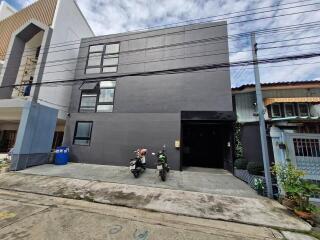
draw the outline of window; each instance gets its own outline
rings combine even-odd
[[[100,91],[98,103],[97,108],[97,112],[112,112],[113,110],[113,104],[114,98],[115,86],[116,82],[114,81],[103,81],[101,82],[100,83]]]
[[[282,116],[281,111],[281,105],[279,104],[272,104],[271,107],[271,113],[273,118],[277,118]]]
[[[311,115],[309,113],[309,105],[306,103],[298,103],[298,108],[299,116],[303,117]]]
[[[120,43],[115,43],[113,44],[108,44],[104,45],[104,44],[90,46],[89,49],[87,64],[86,70],[85,74],[104,73],[110,73],[117,72],[118,68],[119,58]]]
[[[286,117],[290,117],[295,116],[295,111],[294,104],[290,103],[285,103],[284,105],[285,115]]]
[[[91,122],[76,122],[73,145],[74,144],[79,145],[90,145],[92,128],[93,123]]]
[[[97,95],[96,93],[89,93],[83,92],[81,96],[81,100],[79,112],[95,112],[96,107]]]

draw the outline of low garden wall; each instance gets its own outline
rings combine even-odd
[[[267,195],[266,188],[266,182],[264,177],[263,176],[253,175],[248,172],[248,170],[244,170],[235,168],[234,171],[234,175],[238,178],[247,183],[251,188],[255,189],[254,180],[255,179],[261,179],[263,181],[264,189],[263,195],[265,196]]]

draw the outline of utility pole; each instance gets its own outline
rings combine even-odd
[[[270,169],[270,164],[268,150],[266,134],[266,129],[264,116],[265,110],[264,112],[264,107],[261,88],[260,77],[258,65],[257,51],[258,51],[255,35],[255,33],[251,33],[251,37],[252,51],[254,68],[255,82],[256,97],[258,114],[259,118],[260,134],[262,151],[265,177],[267,190],[267,194],[269,198],[273,198],[273,194],[271,178]]]

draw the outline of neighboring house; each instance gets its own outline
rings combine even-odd
[[[233,167],[232,150],[232,124],[235,119],[233,111],[229,69],[216,69],[212,71],[204,71],[154,75],[149,72],[217,63],[229,63],[227,40],[216,40],[227,36],[227,22],[218,23],[198,24],[164,29],[109,35],[82,39],[75,78],[78,82],[73,87],[71,102],[69,111],[70,115],[67,120],[64,144],[70,146],[72,160],[77,162],[86,163],[120,165],[128,165],[130,159],[134,157],[133,151],[138,148],[143,147],[148,149],[147,162],[148,167],[155,167],[156,158],[151,155],[151,151],[159,151],[165,143],[170,165],[174,170],[190,166],[224,168],[232,171]],[[119,76],[131,73],[143,74],[147,76]]]
[[[31,154],[38,154],[40,158],[44,150],[41,144],[48,145],[55,147],[62,142],[65,123],[72,87],[60,85],[39,85],[46,81],[69,80],[73,78],[81,38],[95,36],[74,0],[40,0],[18,12],[0,21],[0,60],[4,63],[1,71],[0,82],[1,87],[17,84],[26,84],[24,86],[0,88],[0,152],[6,152],[15,145],[15,150],[14,154],[18,156],[22,155],[29,158]],[[48,110],[53,115],[42,113]],[[27,85],[32,83],[40,84],[35,86]],[[53,131],[50,125],[54,125]],[[40,144],[36,145],[38,140]]]
[[[315,81],[293,82],[283,82],[262,84],[262,89],[265,107],[266,111],[265,116],[269,146],[270,158],[272,162],[284,162],[289,159],[298,167],[307,172],[306,178],[314,180],[320,180],[320,81],[316,80]],[[233,89],[233,93],[237,115],[237,121],[242,124],[241,139],[244,146],[244,152],[245,158],[249,161],[262,161],[258,118],[256,114],[255,95],[255,89],[254,85],[246,85]]]

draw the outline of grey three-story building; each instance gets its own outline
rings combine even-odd
[[[199,24],[140,32],[133,32],[102,36],[82,39],[75,76],[76,82],[73,86],[71,101],[64,140],[64,144],[70,146],[72,160],[77,162],[88,163],[118,165],[128,165],[129,159],[134,157],[133,150],[142,147],[147,148],[149,152],[160,150],[165,143],[170,166],[175,169],[193,166],[232,169],[232,124],[235,119],[233,111],[229,68],[221,68],[189,72],[185,71],[165,73],[160,71],[171,69],[182,69],[197,66],[225,63],[229,62],[227,34],[227,22],[217,22],[217,23]],[[155,158],[150,153],[147,157],[147,167],[155,167]]]

